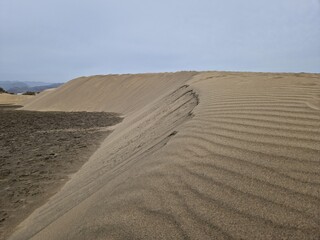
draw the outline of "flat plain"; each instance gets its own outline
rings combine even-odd
[[[70,175],[78,170],[82,165],[98,147],[100,142],[111,132],[106,127],[120,122],[122,120],[116,114],[106,113],[91,113],[79,112],[75,113],[65,112],[45,112],[23,111],[14,111],[20,106],[6,105],[0,105],[0,221],[0,239],[4,239],[12,230],[19,223],[34,210],[40,206],[62,186],[68,179]]]

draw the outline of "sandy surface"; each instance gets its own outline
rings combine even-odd
[[[0,93],[0,104],[15,104],[20,105],[34,98],[36,96],[26,95],[17,95],[2,93]]]
[[[122,120],[116,114],[100,112],[96,113],[78,112],[45,112],[23,111],[15,111],[15,107],[11,105],[0,105],[0,217],[0,239],[5,239],[20,222],[34,210],[40,206],[64,184],[72,173],[76,172],[97,148],[101,142],[111,132],[107,127],[117,123]]]
[[[10,239],[243,239],[319,239],[320,233],[320,74],[306,74],[229,73],[224,72],[180,73],[98,76],[76,79],[43,97],[39,96],[27,104],[25,109],[42,111],[49,110],[102,110],[121,113],[126,117],[104,141],[101,146],[63,188],[41,207],[34,211],[16,230]]]

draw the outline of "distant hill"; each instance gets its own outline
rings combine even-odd
[[[39,92],[43,91],[47,89],[54,88],[56,88],[62,85],[64,83],[55,83],[47,85],[42,85],[34,86],[29,88],[29,91],[35,92]]]
[[[1,87],[5,90],[7,91],[12,88],[27,88],[29,87],[26,83],[22,82],[10,81],[0,81],[0,87]]]
[[[53,83],[39,82],[26,81],[22,82],[26,84],[30,87],[41,86],[45,86],[49,84],[51,84]]]
[[[34,92],[40,92],[50,88],[56,88],[63,84],[61,83],[55,83],[35,82],[21,82],[15,81],[17,82],[7,81],[0,81],[0,87],[4,89],[6,91],[10,93],[15,93]]]
[[[2,93],[6,93],[6,92],[1,86],[0,88],[0,95]]]

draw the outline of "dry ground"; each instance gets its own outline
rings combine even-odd
[[[0,105],[0,112],[0,222],[0,239],[4,239],[14,228],[19,223],[37,207],[46,201],[46,199],[55,193],[68,178],[70,174],[75,173],[98,147],[100,143],[111,132],[105,128],[118,123],[122,120],[118,115],[113,113],[97,112],[92,113],[84,112],[51,112],[17,111],[13,110],[18,106]]]

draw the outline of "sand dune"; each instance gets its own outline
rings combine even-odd
[[[37,97],[24,106],[26,110],[105,111],[122,113],[125,118],[104,141],[101,146],[63,188],[44,205],[22,222],[10,239],[303,239],[320,239],[320,75],[310,74],[229,73],[225,72],[182,72],[178,73],[98,76],[76,79],[55,90]]]
[[[18,104],[23,104],[33,98],[35,96],[25,95],[14,95],[5,93],[1,93],[3,94],[0,94],[0,104],[15,104],[20,105]]]

